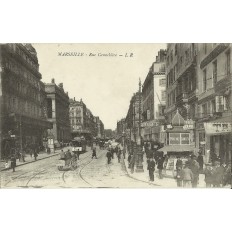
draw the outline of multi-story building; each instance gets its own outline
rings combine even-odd
[[[126,126],[125,119],[126,118],[123,118],[117,122],[117,130],[116,128],[117,132],[117,139],[120,139],[124,134],[126,129],[125,124]]]
[[[77,136],[86,136],[86,134],[90,134],[90,132],[86,130],[86,112],[87,108],[82,99],[80,101],[76,101],[75,98],[74,99],[70,99],[69,119],[70,121],[72,138],[73,138]]]
[[[98,139],[99,138],[103,138],[105,136],[104,131],[104,124],[103,123],[97,115],[94,120],[95,120],[96,130]]]
[[[166,108],[165,112],[168,117],[168,121],[171,122],[171,120],[175,114],[177,107],[181,115],[186,119],[191,119],[195,118],[196,111],[197,107],[197,61],[196,57],[197,53],[197,44],[192,44],[168,44],[167,50],[166,69],[167,67],[166,86]]]
[[[143,124],[142,122],[144,140],[147,140],[159,142],[163,139],[160,138],[160,126],[164,120],[164,113],[166,101],[166,78],[165,74],[166,74],[165,66],[166,50],[161,49],[158,53],[156,60],[152,65],[149,71],[142,87],[142,100],[143,98],[142,106]]]
[[[142,103],[142,93],[136,92],[131,98],[129,107],[125,121],[126,125],[127,125],[127,129],[129,129],[129,135],[128,139],[135,142],[138,140],[139,136],[139,121],[140,117],[139,114],[140,114],[139,110],[140,100]]]
[[[103,137],[104,133],[104,125],[100,119],[99,117],[95,117],[92,113],[86,106],[82,99],[80,101],[76,101],[75,98],[74,99],[70,99],[70,104],[69,117],[71,128],[71,133],[73,138],[77,136],[84,136],[87,140],[91,141],[94,137]]]
[[[86,128],[90,133],[92,136],[96,136],[97,134],[96,128],[95,119],[91,111],[87,108],[86,111]]]
[[[198,77],[197,72],[198,68],[197,61],[198,44],[187,43],[189,44],[168,44],[167,48],[166,69],[166,107],[165,111],[166,120],[165,124],[171,124],[173,118],[176,114],[177,110],[186,122],[186,126],[183,127],[183,132],[186,131],[190,133],[190,139],[189,143],[192,145],[195,144],[195,127],[194,120],[196,119],[197,105],[197,95],[198,91],[197,84]]]
[[[231,92],[232,76],[232,65],[231,52],[232,44],[227,44],[209,43],[207,44],[199,44],[198,55],[198,61],[199,65],[198,74],[198,110],[196,128],[196,147],[200,149],[204,155],[206,162],[210,162],[215,156],[219,156],[222,164],[231,162],[231,156],[232,148],[231,144],[232,138],[231,139],[232,107],[232,96]]]
[[[0,46],[0,99],[1,103],[0,108],[1,120],[1,148],[3,156],[8,157],[11,152],[11,148],[17,148],[27,150],[28,147],[34,146],[38,147],[43,145],[43,141],[46,137],[46,133],[47,129],[52,127],[52,124],[47,121],[46,104],[46,98],[45,87],[41,79],[42,77],[39,71],[39,65],[36,51],[31,44],[5,44]]]
[[[51,83],[46,83],[45,85],[45,89],[47,98],[48,116],[48,120],[53,123],[53,128],[49,130],[48,131],[48,136],[53,138],[55,143],[66,143],[70,141],[71,137],[70,131],[69,114],[69,98],[68,93],[64,91],[63,87],[63,83],[56,85],[55,80],[56,79],[52,79]]]

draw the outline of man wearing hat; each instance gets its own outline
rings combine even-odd
[[[189,161],[186,161],[185,166],[184,164],[184,169],[182,169],[180,175],[183,180],[183,186],[186,188],[190,188],[191,186],[192,180],[193,182],[193,174],[190,168],[189,167],[190,164]]]
[[[204,165],[206,166],[204,170],[205,178],[206,188],[210,188],[212,184],[213,173],[213,169],[210,163],[208,163]]]
[[[150,181],[152,181],[153,183],[154,179],[154,175],[155,167],[156,164],[153,157],[150,157],[147,168],[148,172],[149,170],[149,175]]]
[[[224,172],[225,170],[223,166],[220,166],[220,162],[219,161],[215,161],[215,165],[212,177],[212,183],[214,187],[221,187],[221,186],[223,179]]]
[[[200,167],[199,164],[196,159],[196,155],[192,155],[191,157],[190,168],[193,174],[192,187],[195,188],[197,187],[199,178]]]

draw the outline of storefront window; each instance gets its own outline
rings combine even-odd
[[[169,133],[169,145],[183,145],[190,144],[190,134],[188,133]]]

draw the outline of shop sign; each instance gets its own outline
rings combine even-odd
[[[190,119],[185,121],[185,125],[183,127],[184,130],[190,130],[194,129],[194,121]]]
[[[228,122],[222,123],[212,123],[206,122],[208,123],[204,123],[205,130],[206,134],[218,134],[231,133],[232,123],[226,123]]]
[[[141,125],[143,127],[148,127],[159,126],[160,124],[160,122],[156,121],[153,120],[153,121],[142,122]]]

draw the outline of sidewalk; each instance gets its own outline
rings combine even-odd
[[[123,161],[125,165],[126,170],[129,176],[135,179],[152,184],[156,185],[157,187],[164,188],[177,188],[177,184],[176,181],[173,176],[171,171],[167,171],[164,175],[163,179],[159,179],[158,170],[156,170],[154,175],[155,177],[155,178],[154,182],[150,182],[149,179],[149,174],[147,168],[147,162],[145,157],[144,159],[143,166],[144,172],[136,172],[136,167],[134,173],[131,173],[131,171],[128,167],[129,165],[127,160],[128,154],[126,154],[126,158]],[[205,188],[204,175],[200,174],[198,188]]]
[[[61,149],[57,149],[59,150],[55,150],[55,153],[48,154],[45,152],[41,152],[39,153],[36,161],[35,161],[34,156],[31,157],[28,153],[25,157],[25,162],[22,162],[17,159],[16,163],[16,167],[24,165],[35,162],[39,160],[41,160],[51,157],[58,155],[60,153]],[[11,168],[5,168],[5,163],[6,162],[2,161],[0,163],[0,170],[3,171],[9,170]],[[63,147],[65,148],[61,148],[65,151],[71,148],[69,147]]]

